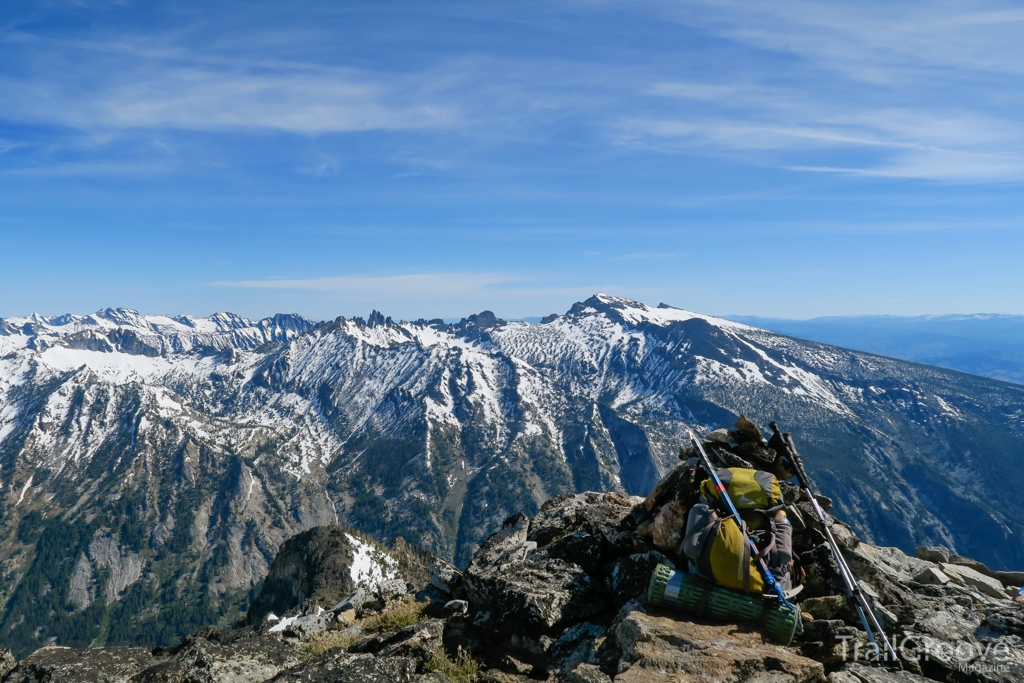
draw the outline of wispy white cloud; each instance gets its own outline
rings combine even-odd
[[[835,173],[886,178],[912,178],[942,181],[1001,181],[1024,180],[1024,158],[1002,156],[998,154],[975,154],[960,151],[931,149],[903,155],[884,164],[864,168],[840,167],[796,166],[790,170],[812,172]]]
[[[714,128],[715,122],[724,130],[723,139],[745,138],[742,131],[747,128],[770,133],[771,137],[809,138],[844,143],[885,146],[940,145],[996,145],[1022,142],[1024,135],[1015,120],[972,109],[969,103],[961,102],[954,106],[879,106],[872,102],[857,101],[856,97],[837,99],[801,84],[794,84],[787,88],[778,86],[716,85],[687,82],[660,82],[644,91],[647,95],[710,102],[719,106],[714,117],[705,117],[696,121],[654,120],[646,122],[652,131],[672,135],[685,134]]]
[[[650,96],[670,97],[725,104],[747,105],[765,103],[776,103],[788,94],[782,88],[750,85],[741,83],[729,84],[696,82],[692,81],[666,81],[653,83],[642,92]]]
[[[959,182],[1014,181],[1024,177],[1024,142],[1019,113],[1024,105],[1024,43],[1019,38],[1024,9],[1005,3],[821,3],[804,0],[691,0],[687,2],[655,2],[646,5],[680,24],[757,54],[739,59],[737,49],[724,51],[733,61],[721,62],[715,70],[681,79],[653,81],[639,90],[656,101],[645,115],[621,116],[612,137],[615,143],[649,151],[727,155],[747,162],[796,170],[830,170],[857,175]]]
[[[1016,118],[980,103],[958,100],[953,103],[931,94],[932,103],[920,102],[903,106],[878,106],[875,101],[886,98],[887,88],[856,86],[840,97],[798,81],[789,85],[753,86],[742,82],[715,84],[684,81],[655,83],[646,89],[645,95],[680,105],[667,105],[664,110],[685,110],[685,118],[669,116],[621,119],[613,139],[619,144],[661,152],[725,153],[747,157],[751,161],[797,171],[826,170],[874,177],[913,178],[951,182],[1013,181],[1024,177],[1024,134]],[[857,154],[856,165],[821,163],[821,155],[844,157]],[[892,99],[907,99],[904,93]]]
[[[667,18],[718,49],[708,68],[688,53],[625,52],[613,60],[584,47],[570,55],[550,47],[546,56],[477,46],[419,54],[420,58],[362,60],[295,47],[305,42],[329,49],[328,33],[263,26],[247,35],[226,31],[211,45],[200,44],[185,30],[149,39],[125,33],[106,40],[60,40],[10,30],[0,38],[25,47],[21,68],[0,78],[0,120],[68,127],[96,136],[135,131],[282,132],[311,137],[327,133],[415,132],[423,145],[398,144],[379,155],[412,173],[476,166],[535,174],[493,150],[525,142],[538,145],[567,141],[594,156],[654,152],[721,154],[747,164],[797,170],[850,167],[853,174],[962,182],[1018,180],[1024,152],[1019,113],[1024,107],[1024,43],[1018,39],[1024,10],[1004,3],[955,4],[819,3],[806,0],[690,0],[683,2],[652,0],[628,5],[638,22]],[[343,164],[338,154],[313,150],[287,168],[317,177],[337,173]],[[447,19],[488,16],[488,10],[446,8]],[[585,3],[588,19],[595,9],[621,6],[620,2]],[[556,3],[559,12],[582,12],[577,1]]]
[[[677,254],[664,252],[636,252],[615,257],[613,260],[624,261],[651,260],[657,260],[675,258]]]
[[[798,171],[835,171],[855,175],[962,182],[1009,181],[1024,178],[1024,152],[1020,144],[1021,135],[1006,122],[963,116],[958,121],[943,117],[937,118],[925,112],[874,112],[840,113],[810,118],[822,113],[809,106],[805,113],[811,120],[794,124],[768,120],[763,111],[758,114],[762,121],[746,121],[726,116],[683,121],[669,120],[635,120],[621,122],[618,143],[669,153],[687,152],[756,154],[755,161]],[[862,166],[845,168],[786,162],[803,153],[838,155],[857,150],[871,151],[871,156],[861,160]]]
[[[177,168],[169,159],[149,158],[128,158],[126,159],[92,159],[80,161],[62,161],[54,163],[39,163],[29,166],[18,166],[0,171],[6,176],[37,177],[46,177],[87,178],[164,175]]]
[[[213,282],[213,286],[258,289],[285,290],[306,290],[326,292],[372,292],[384,294],[415,294],[419,296],[449,296],[460,293],[522,282],[528,278],[520,275],[497,273],[448,272],[444,273],[421,273],[384,276],[348,276],[301,278],[274,278],[255,280]]]
[[[427,102],[403,102],[392,86],[374,80],[372,75],[329,69],[313,72],[261,74],[217,72],[197,67],[137,74],[131,79],[117,79],[97,84],[95,92],[67,92],[58,85],[0,79],[0,92],[5,93],[0,112],[6,119],[66,125],[80,129],[163,128],[199,130],[268,129],[304,134],[424,128],[454,124],[459,118],[453,107]]]
[[[762,49],[799,56],[820,67],[833,69],[870,82],[892,82],[918,78],[923,69],[950,68],[1024,75],[1024,44],[1018,39],[1024,19],[1024,9],[1009,2],[963,2],[895,3],[869,0],[846,3],[823,3],[812,0],[692,0],[680,3],[655,1],[654,6],[678,21],[710,30],[722,37]]]

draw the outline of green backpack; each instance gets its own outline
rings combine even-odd
[[[782,503],[781,488],[775,476],[769,472],[742,468],[719,469],[717,473],[731,501],[751,528],[759,528],[763,522],[758,517],[763,517],[766,512]],[[710,504],[718,501],[718,494],[713,479],[708,478],[701,483],[700,488],[703,501]]]
[[[766,585],[755,564],[762,558],[785,589],[789,589],[789,565],[792,559],[792,527],[787,524],[775,524],[771,513],[782,504],[781,489],[777,480],[771,473],[743,468],[731,468],[717,471],[719,478],[740,515],[740,519],[730,516],[725,505],[720,503],[713,479],[708,478],[701,483],[702,502],[693,506],[689,512],[681,551],[688,558],[692,570],[719,585],[757,594],[762,594]],[[749,541],[752,535],[759,552],[754,556]]]

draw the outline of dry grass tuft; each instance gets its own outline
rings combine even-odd
[[[443,649],[439,650],[425,666],[426,671],[440,673],[453,683],[473,683],[476,679],[480,669],[480,665],[466,653],[460,646],[457,655],[454,661]]]
[[[398,630],[426,619],[423,613],[429,603],[417,603],[413,596],[407,596],[401,600],[390,603],[383,613],[365,618],[361,623],[361,627],[368,632],[381,632]]]
[[[313,657],[319,656],[335,648],[348,648],[358,639],[350,634],[332,630],[325,630],[311,636],[305,644],[305,651],[308,656]]]
[[[305,657],[317,657],[335,648],[347,649],[367,634],[380,632],[395,631],[426,619],[423,613],[430,603],[417,603],[412,595],[389,604],[383,613],[370,616],[355,623],[364,632],[357,636],[343,630],[328,629],[312,635],[304,644],[303,653]]]

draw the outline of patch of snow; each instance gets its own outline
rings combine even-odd
[[[181,404],[177,401],[169,396],[167,391],[159,390],[155,392],[156,403],[159,407],[176,412],[181,412],[183,409]]]
[[[23,500],[27,491],[31,487],[34,477],[34,472],[25,484],[22,489],[18,500],[16,506],[20,504]]]
[[[248,488],[246,500],[249,501],[251,498],[254,487],[256,484],[256,479],[253,473],[246,468],[245,468],[248,475],[250,479],[250,483]]]
[[[965,419],[962,413],[937,395],[935,397],[942,410],[942,414],[962,420]]]
[[[350,571],[350,575],[354,584],[371,589],[378,587],[383,581],[398,577],[398,561],[374,546],[346,533],[346,537],[354,549],[354,553]]]
[[[284,631],[284,630],[298,619],[299,615],[288,617],[282,619],[276,624],[269,629],[267,631],[275,633]]]
[[[16,422],[12,421],[7,423],[0,422],[0,443],[2,443],[7,436],[14,430],[16,426]]]
[[[733,334],[731,336],[752,350],[766,363],[778,369],[793,381],[797,382],[800,386],[796,388],[782,387],[794,395],[808,395],[827,407],[838,413],[853,416],[852,411],[822,382],[821,378],[800,368],[777,361],[756,345],[744,339],[739,335]],[[768,383],[760,369],[755,364],[744,361],[740,362],[752,367],[752,374],[757,373],[752,379]]]
[[[168,375],[175,371],[186,370],[194,371],[201,365],[212,366],[212,361],[208,359],[200,360],[180,357],[172,359],[161,357],[152,357],[116,352],[108,353],[54,346],[41,353],[40,357],[46,365],[56,370],[71,371],[79,368],[84,365],[97,375],[105,379],[119,383],[142,380]]]
[[[613,306],[623,319],[633,324],[647,322],[663,327],[675,322],[697,319],[703,320],[717,327],[730,329],[749,330],[756,329],[746,325],[733,321],[697,313],[683,309],[668,306],[654,307],[635,301],[603,294],[597,294],[596,298],[603,302]],[[583,312],[596,312],[588,306]]]

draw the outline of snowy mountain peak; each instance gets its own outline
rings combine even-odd
[[[700,319],[718,328],[743,329],[748,330],[753,329],[746,325],[721,318],[701,314],[660,303],[656,308],[634,300],[598,293],[584,301],[576,303],[566,315],[581,315],[602,313],[615,321],[634,327],[647,323],[663,327],[676,323],[696,319]]]
[[[95,317],[108,321],[122,327],[145,327],[147,324],[146,319],[137,311],[133,309],[119,307],[117,308],[108,308],[95,312]],[[66,316],[70,320],[72,316]]]

